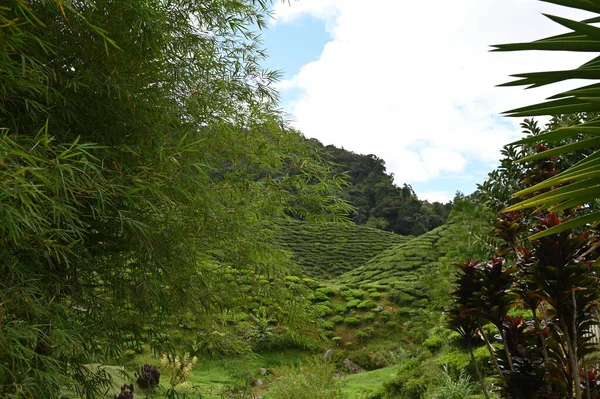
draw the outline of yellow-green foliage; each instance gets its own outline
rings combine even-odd
[[[341,390],[342,384],[342,380],[335,376],[336,372],[335,365],[322,359],[319,355],[318,357],[310,358],[298,365],[289,368],[279,369],[274,372],[275,378],[270,384],[269,392],[263,397],[266,399],[339,399],[343,398]]]
[[[168,371],[170,377],[169,381],[171,388],[175,388],[176,386],[181,384],[185,386],[187,384],[187,380],[192,376],[194,366],[197,362],[197,357],[190,358],[189,353],[185,353],[182,359],[178,355],[173,358],[169,358],[166,353],[162,355],[161,362],[162,367]]]

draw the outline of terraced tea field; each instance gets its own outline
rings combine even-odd
[[[282,247],[292,252],[294,261],[301,267],[303,274],[315,278],[328,279],[355,269],[364,264],[378,254],[399,244],[408,242],[412,237],[406,237],[389,232],[357,225],[342,226],[334,223],[322,224],[316,224],[308,222],[286,221],[281,223],[281,234],[278,241]]]
[[[335,282],[341,285],[352,286],[367,290],[374,288],[381,290],[389,291],[390,295],[399,294],[402,298],[401,302],[413,300],[426,294],[428,289],[419,285],[422,276],[436,272],[439,267],[438,261],[445,253],[445,248],[440,248],[440,239],[445,236],[450,225],[443,225],[425,234],[413,238],[406,242],[388,249],[373,257],[363,265],[347,272],[336,278]]]

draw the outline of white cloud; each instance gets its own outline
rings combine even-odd
[[[573,18],[573,11],[531,0],[462,0],[454,2],[443,0],[409,2],[393,0],[300,0],[289,5],[281,3],[275,7],[277,21],[283,24],[305,14],[325,20],[332,39],[325,47],[319,59],[303,66],[297,75],[279,85],[280,90],[297,89],[301,94],[289,107],[296,126],[307,136],[360,153],[372,153],[384,159],[398,184],[432,180],[441,176],[467,174],[470,167],[486,165],[498,160],[500,147],[519,136],[518,120],[504,120],[498,117],[498,112],[539,101],[562,88],[557,86],[529,91],[518,88],[494,88],[498,84],[508,81],[511,73],[574,67],[590,58],[589,54],[584,56],[539,52],[509,53],[489,53],[489,44],[531,40],[562,32],[561,28],[539,14],[544,11]]]
[[[274,14],[274,24],[279,22],[283,23],[288,22],[302,15],[309,15],[315,18],[331,21],[337,15],[338,9],[336,0],[285,0],[276,2],[273,10]]]
[[[431,203],[435,202],[446,203],[453,200],[455,196],[456,192],[444,191],[429,191],[425,192],[417,193],[419,199],[428,201]]]

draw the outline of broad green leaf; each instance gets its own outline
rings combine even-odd
[[[518,162],[527,162],[535,160],[547,158],[553,156],[560,155],[569,152],[590,148],[594,148],[600,145],[600,137],[595,137],[586,140],[582,140],[545,151],[521,158]]]
[[[589,173],[594,173],[596,167],[600,166],[600,151],[596,151],[596,152],[576,164],[567,170],[564,171],[555,176],[533,186],[513,194],[513,197],[521,197],[549,187],[556,186],[575,180],[581,179],[584,174]]]
[[[589,203],[598,198],[597,194],[593,193],[588,195],[580,196],[571,200],[563,202],[559,204],[548,207],[548,211],[553,212],[557,212],[561,211]]]
[[[557,5],[588,11],[596,13],[600,13],[600,5],[597,1],[587,0],[541,0],[541,1]]]
[[[582,134],[587,135],[600,136],[600,122],[595,122],[589,125],[584,124],[572,127],[561,128],[539,135],[528,137],[511,143],[510,145],[518,145],[534,143],[550,143]]]
[[[591,38],[600,39],[600,28],[598,28],[588,24],[571,20],[564,18],[547,14],[542,14],[544,15],[553,21],[570,29],[576,32]]]
[[[515,117],[530,116],[549,115],[569,113],[591,111],[600,108],[600,105],[575,97],[571,97],[552,101],[549,101],[504,112],[504,114]]]
[[[592,223],[596,223],[600,221],[600,211],[597,211],[590,214],[579,217],[575,219],[564,222],[558,225],[551,228],[535,234],[529,237],[529,240],[534,240],[554,234],[555,234],[581,226],[587,224]]]
[[[510,212],[518,210],[537,206],[538,205],[553,205],[565,200],[573,199],[593,194],[596,195],[600,195],[600,186],[596,180],[596,185],[582,185],[585,187],[571,190],[566,190],[556,195],[553,190],[548,193],[549,195],[541,198],[535,197],[521,202],[505,209],[505,212]]]

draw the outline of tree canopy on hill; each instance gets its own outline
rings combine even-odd
[[[346,173],[350,182],[343,192],[343,197],[356,208],[350,215],[355,223],[394,232],[403,235],[420,235],[441,225],[447,220],[451,207],[451,203],[444,204],[437,202],[431,203],[420,200],[410,185],[404,184],[400,187],[394,184],[394,174],[387,173],[385,161],[373,154],[366,155],[360,154],[330,145],[324,146],[318,141],[313,139],[316,145],[321,148],[327,159],[336,164],[335,170],[339,173]]]

